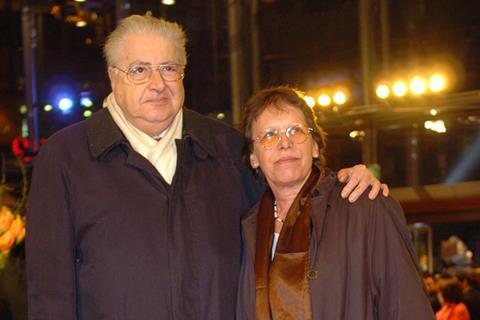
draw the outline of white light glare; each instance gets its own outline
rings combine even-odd
[[[407,88],[406,84],[402,81],[398,81],[393,84],[392,90],[395,96],[400,97],[404,97],[407,92]]]
[[[315,104],[315,99],[313,97],[309,96],[304,96],[303,98],[308,106],[311,108],[313,108]]]
[[[410,91],[415,95],[420,95],[425,93],[427,89],[427,83],[426,79],[420,76],[416,76],[412,78],[410,84]]]
[[[325,107],[331,104],[331,98],[326,94],[321,94],[317,99],[318,104],[321,106]]]
[[[425,128],[433,131],[439,133],[444,133],[447,131],[443,120],[439,120],[433,121],[427,120],[429,121],[425,121],[424,126]]]
[[[390,90],[388,86],[385,84],[380,84],[382,85],[378,85],[376,90],[376,94],[380,99],[384,99],[388,98],[390,94]]]
[[[343,91],[339,91],[335,93],[333,97],[334,102],[339,105],[343,105],[345,103],[347,99],[346,95]]]
[[[365,131],[361,130],[354,130],[349,133],[349,137],[353,139],[363,137],[365,136]]]
[[[175,0],[162,0],[162,4],[167,5],[173,5],[175,4]]]
[[[446,77],[441,74],[435,74],[431,76],[429,80],[429,87],[432,92],[439,92],[445,89],[446,85]]]
[[[59,100],[58,105],[59,109],[65,112],[69,111],[73,106],[73,102],[71,99],[67,98],[63,98]]]
[[[93,100],[92,102],[91,98],[87,97],[82,97],[80,101],[80,105],[84,106],[82,107],[86,107],[88,108],[93,106]]]

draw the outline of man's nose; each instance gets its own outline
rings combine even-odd
[[[159,69],[153,69],[152,71],[150,80],[149,85],[150,88],[158,90],[162,90],[165,86],[165,81],[162,76]]]

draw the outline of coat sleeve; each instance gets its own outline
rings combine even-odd
[[[47,144],[43,146],[39,156],[34,164],[32,181],[27,209],[27,225],[26,248],[27,274],[28,320],[53,319],[72,320],[76,319],[75,269],[74,265],[75,257],[73,228],[69,209],[69,196],[67,179],[59,159],[60,152],[54,146]]]
[[[370,238],[371,244],[370,258],[372,262],[372,272],[374,299],[378,319],[387,320],[415,319],[420,320],[435,319],[428,299],[420,272],[418,268],[415,254],[412,246],[403,211],[399,204],[391,198],[384,198],[373,202],[373,207]]]

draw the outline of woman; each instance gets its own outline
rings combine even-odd
[[[446,279],[440,279],[438,287],[439,287],[438,297],[441,305],[442,305],[441,309],[436,313],[436,320],[470,320],[470,316],[465,304],[462,301],[462,291],[459,283],[457,279],[453,278]]]
[[[311,110],[293,89],[283,87],[261,90],[246,105],[243,128],[248,144],[245,149],[245,155],[252,168],[264,176],[269,187],[260,201],[242,223],[244,244],[237,310],[237,319],[389,319],[434,319],[415,260],[403,214],[399,204],[390,198],[379,197],[373,201],[363,196],[352,205],[339,196],[342,185],[331,170],[325,167],[325,134],[317,125]]]

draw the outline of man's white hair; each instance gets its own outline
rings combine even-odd
[[[185,47],[187,39],[184,31],[180,25],[176,23],[167,21],[163,19],[153,17],[152,15],[147,13],[146,15],[132,15],[122,20],[112,33],[108,37],[104,47],[104,55],[108,66],[115,66],[118,62],[118,56],[122,51],[123,42],[130,34],[147,34],[152,33],[168,39],[172,41],[176,47],[177,52],[177,56],[180,60],[181,64],[187,64],[186,49]]]

